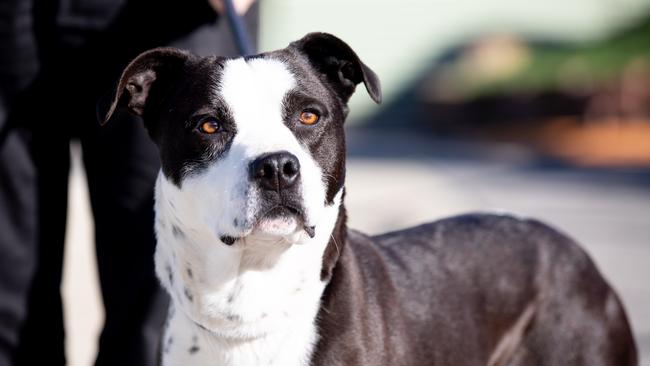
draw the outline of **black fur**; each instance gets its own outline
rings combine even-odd
[[[169,48],[159,48],[143,53],[127,66],[118,84],[116,96],[103,121],[108,122],[113,114],[118,108],[127,107],[132,113],[141,116],[153,141],[158,145],[163,172],[171,181],[180,186],[184,177],[205,168],[227,151],[236,132],[236,126],[226,104],[216,98],[212,90],[219,82],[223,59],[212,57],[201,59],[182,51]],[[210,135],[203,134],[197,131],[202,121],[212,117],[220,121],[221,133]]]
[[[313,366],[376,365],[401,365],[418,366],[441,365],[549,365],[585,365],[632,366],[638,364],[635,343],[623,308],[617,296],[602,277],[585,252],[569,238],[539,222],[504,216],[476,214],[456,217],[406,230],[371,237],[349,230],[346,240],[339,243],[340,255],[324,294],[318,320],[320,336],[312,362]]]

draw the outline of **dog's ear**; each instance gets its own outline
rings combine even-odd
[[[310,33],[301,39],[292,43],[289,47],[294,47],[307,56],[311,64],[320,72],[325,75],[344,101],[347,102],[354,91],[357,84],[363,82],[369,95],[377,103],[381,103],[382,97],[380,83],[376,74],[360,60],[356,53],[344,42],[331,34],[323,33]]]
[[[98,117],[102,125],[109,121],[117,109],[127,107],[130,112],[142,117],[150,107],[160,102],[161,97],[179,75],[187,62],[193,57],[189,52],[173,48],[157,48],[145,52],[136,57],[124,70],[110,103],[104,103],[109,106],[105,113],[98,109]]]

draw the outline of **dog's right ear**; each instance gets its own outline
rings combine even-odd
[[[127,107],[130,112],[139,116],[144,116],[151,107],[159,104],[161,97],[177,78],[186,64],[193,56],[188,52],[173,48],[157,48],[145,52],[136,57],[124,70],[118,84],[107,112],[98,111],[100,122],[103,126],[109,121],[117,109]]]

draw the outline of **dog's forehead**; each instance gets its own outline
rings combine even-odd
[[[236,121],[241,122],[262,120],[280,116],[283,100],[286,94],[296,86],[296,80],[286,64],[281,60],[269,58],[257,58],[249,59],[240,58],[228,60],[225,62],[217,92],[222,99],[227,103]]]

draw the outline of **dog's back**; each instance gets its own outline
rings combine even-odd
[[[402,231],[371,237],[351,231],[325,295],[319,318],[321,339],[314,357],[314,365],[347,365],[352,364],[389,365],[636,365],[636,349],[627,319],[617,296],[601,276],[587,254],[569,238],[538,222],[505,216],[475,214],[456,217]]]

